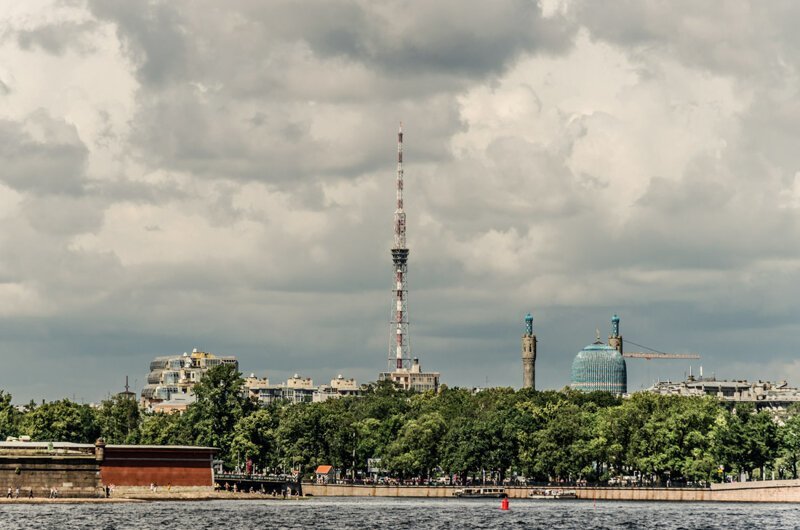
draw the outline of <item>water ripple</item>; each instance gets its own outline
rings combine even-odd
[[[303,529],[409,529],[420,528],[459,529],[463,528],[506,529],[510,528],[555,530],[581,528],[590,529],[717,529],[792,528],[800,527],[800,515],[794,505],[764,504],[595,502],[589,501],[511,500],[511,511],[501,512],[498,500],[330,498],[316,498],[291,501],[234,501],[158,502],[134,504],[4,505],[0,508],[0,528],[15,528],[72,530],[87,529],[123,530],[199,530],[223,528],[230,530],[258,528]]]

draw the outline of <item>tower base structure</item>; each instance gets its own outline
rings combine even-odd
[[[397,387],[403,390],[411,390],[421,392],[429,391],[438,392],[439,388],[440,372],[423,372],[418,358],[414,358],[410,369],[403,368],[388,372],[383,372],[379,374],[378,381],[390,381]]]

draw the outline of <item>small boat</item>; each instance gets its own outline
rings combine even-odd
[[[535,499],[577,499],[577,495],[575,490],[553,489],[534,489],[528,492],[528,498]]]
[[[453,492],[453,495],[459,498],[506,498],[507,494],[503,488],[491,487],[482,487],[478,488],[467,488],[459,489]]]

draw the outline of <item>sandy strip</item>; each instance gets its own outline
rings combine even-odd
[[[89,504],[112,503],[121,503],[146,502],[142,500],[129,498],[41,498],[0,498],[0,504]]]
[[[283,497],[252,493],[212,492],[175,492],[153,493],[136,493],[132,492],[126,495],[122,495],[109,498],[72,498],[64,497],[52,499],[48,498],[0,498],[0,504],[90,504],[177,501],[231,500],[239,500],[284,501]],[[287,497],[287,501],[302,499],[298,497]]]

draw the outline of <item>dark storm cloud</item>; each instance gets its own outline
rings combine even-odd
[[[214,68],[224,68],[226,63],[204,64],[208,60],[226,59],[229,64],[247,62],[254,68],[264,68],[259,60],[282,43],[306,42],[314,53],[322,57],[343,57],[388,71],[402,71],[418,75],[426,71],[449,72],[472,77],[499,72],[520,52],[533,50],[560,51],[568,47],[576,28],[563,17],[543,18],[538,3],[525,0],[503,0],[491,3],[458,1],[426,2],[393,2],[377,3],[345,0],[334,2],[323,0],[300,3],[286,0],[266,3],[246,0],[226,3],[224,9],[215,2],[153,2],[144,7],[118,0],[89,2],[96,16],[115,22],[124,41],[129,43],[143,81],[159,85],[167,79],[202,78]]]
[[[475,77],[502,70],[519,52],[534,50],[561,51],[570,44],[574,28],[561,19],[544,20],[537,3],[524,0],[503,0],[491,3],[455,1],[427,2],[389,2],[381,4],[359,2],[335,4],[328,2],[314,2],[300,10],[295,2],[285,2],[257,14],[269,30],[277,31],[288,39],[303,35],[314,51],[321,56],[343,55],[361,62],[369,63],[382,70],[418,74],[425,71],[446,72]],[[306,16],[308,10],[317,13],[314,17]]]
[[[518,384],[521,316],[533,310],[540,341],[539,386],[558,389],[568,382],[570,360],[618,311],[626,337],[666,351],[697,349],[717,367],[756,351],[783,363],[796,329],[798,240],[797,61],[796,3],[560,2],[545,16],[535,1],[362,2],[358,1],[157,1],[89,0],[90,22],[58,22],[56,16],[8,34],[0,45],[18,62],[0,65],[2,100],[22,109],[0,121],[0,158],[1,202],[14,208],[0,237],[0,283],[11,317],[0,321],[0,350],[28,355],[8,370],[31,380],[48,371],[69,375],[57,384],[7,386],[18,399],[55,397],[78,387],[93,399],[130,376],[142,383],[151,357],[195,348],[238,355],[244,372],[268,372],[273,382],[297,371],[323,382],[339,372],[369,382],[385,364],[390,300],[395,131],[399,119],[406,124],[406,204],[409,222],[412,341],[426,368],[442,371],[448,385]],[[29,90],[44,79],[59,90]],[[56,76],[39,68],[59,62]],[[34,63],[37,75],[21,75]]]
[[[391,150],[387,125],[393,129],[400,118],[415,126],[415,132],[409,140],[415,143],[413,160],[423,161],[441,158],[451,133],[461,128],[455,102],[436,99],[421,102],[420,106],[365,104],[354,110],[354,127],[343,126],[337,133],[335,123],[319,117],[313,107],[293,102],[266,101],[258,107],[266,111],[267,121],[253,126],[250,118],[236,116],[238,110],[229,104],[212,105],[194,93],[187,93],[182,99],[171,93],[167,95],[155,96],[140,107],[132,139],[142,150],[140,154],[142,163],[186,171],[209,178],[228,178],[260,181],[291,188],[320,178],[341,177],[352,178],[376,169],[385,169]],[[319,124],[331,131],[321,138],[311,133],[311,128]],[[345,109],[321,108],[319,113],[332,116]]]
[[[137,68],[141,87],[132,138],[140,148],[140,161],[211,177],[258,180],[285,186],[297,181],[322,177],[353,177],[384,166],[386,155],[382,135],[386,125],[403,119],[415,126],[417,161],[441,158],[452,134],[462,128],[454,96],[475,80],[499,73],[522,52],[559,52],[569,47],[575,28],[563,17],[544,18],[536,2],[508,0],[487,5],[479,2],[404,3],[338,2],[230,2],[222,9],[217,3],[150,3],[143,9],[122,1],[89,3],[96,16],[113,22]],[[335,121],[342,113],[350,118],[335,132]]]
[[[21,203],[22,213],[32,227],[40,233],[45,233],[66,236],[94,231],[102,225],[105,206],[103,202],[86,197],[80,197],[59,195],[32,196]]]
[[[123,202],[129,202],[145,204],[159,204],[188,198],[190,194],[176,183],[172,182],[154,183],[147,183],[131,180],[120,179],[111,181],[93,181],[87,186],[90,192],[110,203]]]
[[[120,40],[137,66],[140,80],[148,84],[163,85],[176,78],[181,79],[187,68],[186,46],[186,29],[183,25],[182,18],[171,2],[153,2],[139,3],[122,0],[90,0],[89,7],[98,18],[113,21],[117,26],[117,32]],[[190,10],[198,7],[189,5]]]
[[[38,111],[28,117],[25,122],[0,121],[0,180],[16,190],[38,194],[79,194],[83,192],[85,181],[85,167],[87,162],[88,150],[79,137],[74,126],[62,120],[52,118],[45,111]],[[39,136],[34,138],[33,133]]]
[[[661,49],[675,54],[687,64],[731,74],[764,74],[773,77],[785,69],[786,63],[792,64],[796,70],[799,65],[797,51],[800,44],[794,24],[800,15],[800,5],[793,1],[759,2],[694,2],[687,0],[664,2],[657,0],[614,0],[606,2],[577,0],[573,11],[578,21],[590,30],[594,37],[616,43],[647,63],[653,50]]]
[[[33,29],[18,30],[17,35],[17,41],[20,47],[25,50],[31,50],[36,46],[50,54],[61,55],[69,48],[84,54],[93,51],[87,40],[85,35],[96,29],[96,24],[92,22],[62,22],[39,26]]]

